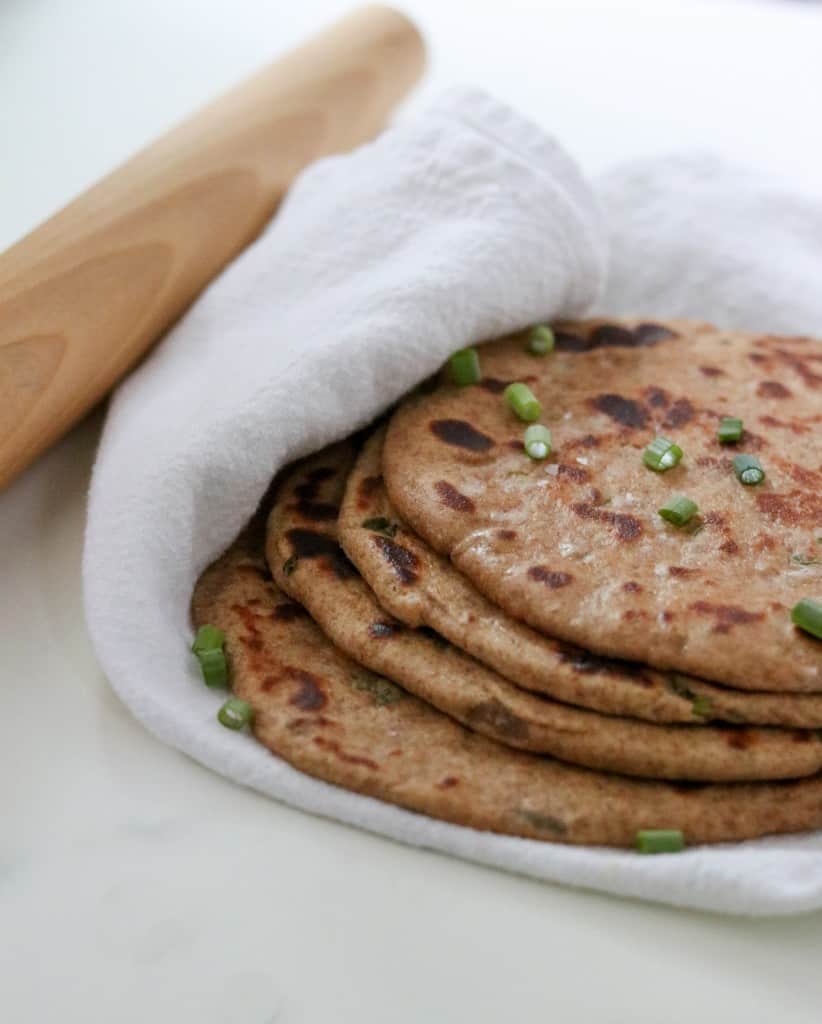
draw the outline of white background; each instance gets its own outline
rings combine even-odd
[[[484,1022],[545,1020],[605,1024],[710,1021],[807,1024],[820,1021],[822,914],[781,921],[749,921],[672,911],[535,883],[410,849],[293,811],[234,787],[152,740],[120,707],[95,664],[82,621],[79,570],[85,491],[100,421],[97,413],[0,497],[0,603],[3,629],[0,731],[0,1014],[8,1021],[227,1022],[356,1022]],[[484,85],[551,128],[592,174],[632,156],[696,147],[713,149],[822,189],[822,5],[796,2],[494,3],[418,1],[405,5],[426,31],[432,58],[426,82],[404,110],[409,114],[442,87],[463,81]],[[0,246],[6,246],[182,115],[344,11],[346,4],[306,0],[298,4],[255,0],[0,0]]]

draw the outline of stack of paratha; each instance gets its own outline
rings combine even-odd
[[[592,322],[559,325],[554,353],[531,355],[524,334],[480,347],[482,378],[475,386],[455,387],[447,372],[409,398],[368,434],[336,445],[284,471],[258,522],[202,577],[194,596],[194,618],[224,629],[234,693],[254,706],[256,736],[274,752],[313,776],[450,821],[499,832],[571,843],[632,845],[639,830],[680,830],[691,844],[822,827],[822,642],[791,624],[791,610],[802,598],[822,598],[822,351],[808,339],[746,336],[699,325]],[[502,395],[512,381],[526,382],[538,399],[555,448],[547,460],[532,460],[523,449],[523,428]],[[658,435],[669,437],[685,452],[680,463],[662,474],[643,464],[643,449]],[[681,529],[662,519],[656,511],[678,492],[695,501],[699,512]],[[762,484],[744,487],[732,466],[738,452],[755,453],[766,473]],[[742,418],[745,431],[737,445],[720,445],[716,431],[723,415]]]

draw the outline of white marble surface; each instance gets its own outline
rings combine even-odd
[[[113,698],[93,659],[82,621],[79,570],[85,495],[100,419],[89,420],[0,497],[0,603],[3,626],[0,811],[0,1010],[3,1020],[18,1022],[312,1022],[489,1022],[538,1019],[604,1024],[706,1021],[807,1024],[820,1020],[822,913],[792,920],[756,922],[677,912],[539,884],[414,850],[295,812],[227,783],[148,737]],[[436,43],[431,77],[415,104],[444,84],[467,79],[487,85],[551,125],[594,172],[618,158],[698,142],[807,181],[822,179],[822,143],[812,127],[822,84],[822,10],[814,5],[632,3],[653,13],[640,21],[608,4],[432,3],[411,3]],[[298,8],[254,0],[219,3],[189,0],[6,0],[0,9],[0,246],[9,243],[171,120],[315,27],[343,5],[305,0]]]

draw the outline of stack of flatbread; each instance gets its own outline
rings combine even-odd
[[[631,846],[642,830],[679,830],[691,845],[822,827],[822,641],[792,624],[791,609],[803,599],[822,599],[822,350],[809,339],[744,335],[695,324],[588,321],[555,325],[556,349],[544,356],[529,351],[528,332],[479,346],[481,380],[458,388],[446,368],[371,429],[284,470],[259,515],[227,553],[201,576],[193,598],[194,621],[223,629],[233,692],[254,708],[254,733],[273,753],[315,777],[439,818],[485,830],[558,842]],[[524,382],[536,396],[553,441],[549,458],[531,459],[523,447],[524,428],[503,394],[511,382]],[[680,463],[656,473],[642,459],[647,445],[661,435],[683,449]],[[680,528],[657,513],[676,494],[686,495],[699,510]],[[738,453],[755,455],[766,475],[760,484],[746,487],[733,468]],[[745,428],[736,444],[720,444],[716,432],[723,416],[740,418]]]

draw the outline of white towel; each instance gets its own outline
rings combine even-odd
[[[822,907],[822,836],[780,838],[655,858],[604,849],[583,849],[483,833],[429,819],[306,777],[272,755],[250,738],[220,728],[214,717],[221,698],[201,684],[189,653],[189,597],[198,574],[231,540],[253,510],[277,468],[361,426],[438,367],[453,349],[533,322],[583,313],[597,301],[604,283],[605,229],[591,190],[563,151],[539,129],[480,93],[459,93],[352,154],[321,161],[301,175],[269,229],[224,272],[112,400],[92,482],[84,564],[87,619],[99,659],[117,693],[151,732],[222,774],[294,805],[411,843],[542,878],[680,905],[743,913],[784,913]],[[619,172],[603,184],[616,258],[603,309],[644,314],[689,314],[733,324],[822,331],[822,291],[811,286],[822,265],[820,212],[714,166],[664,163]]]

